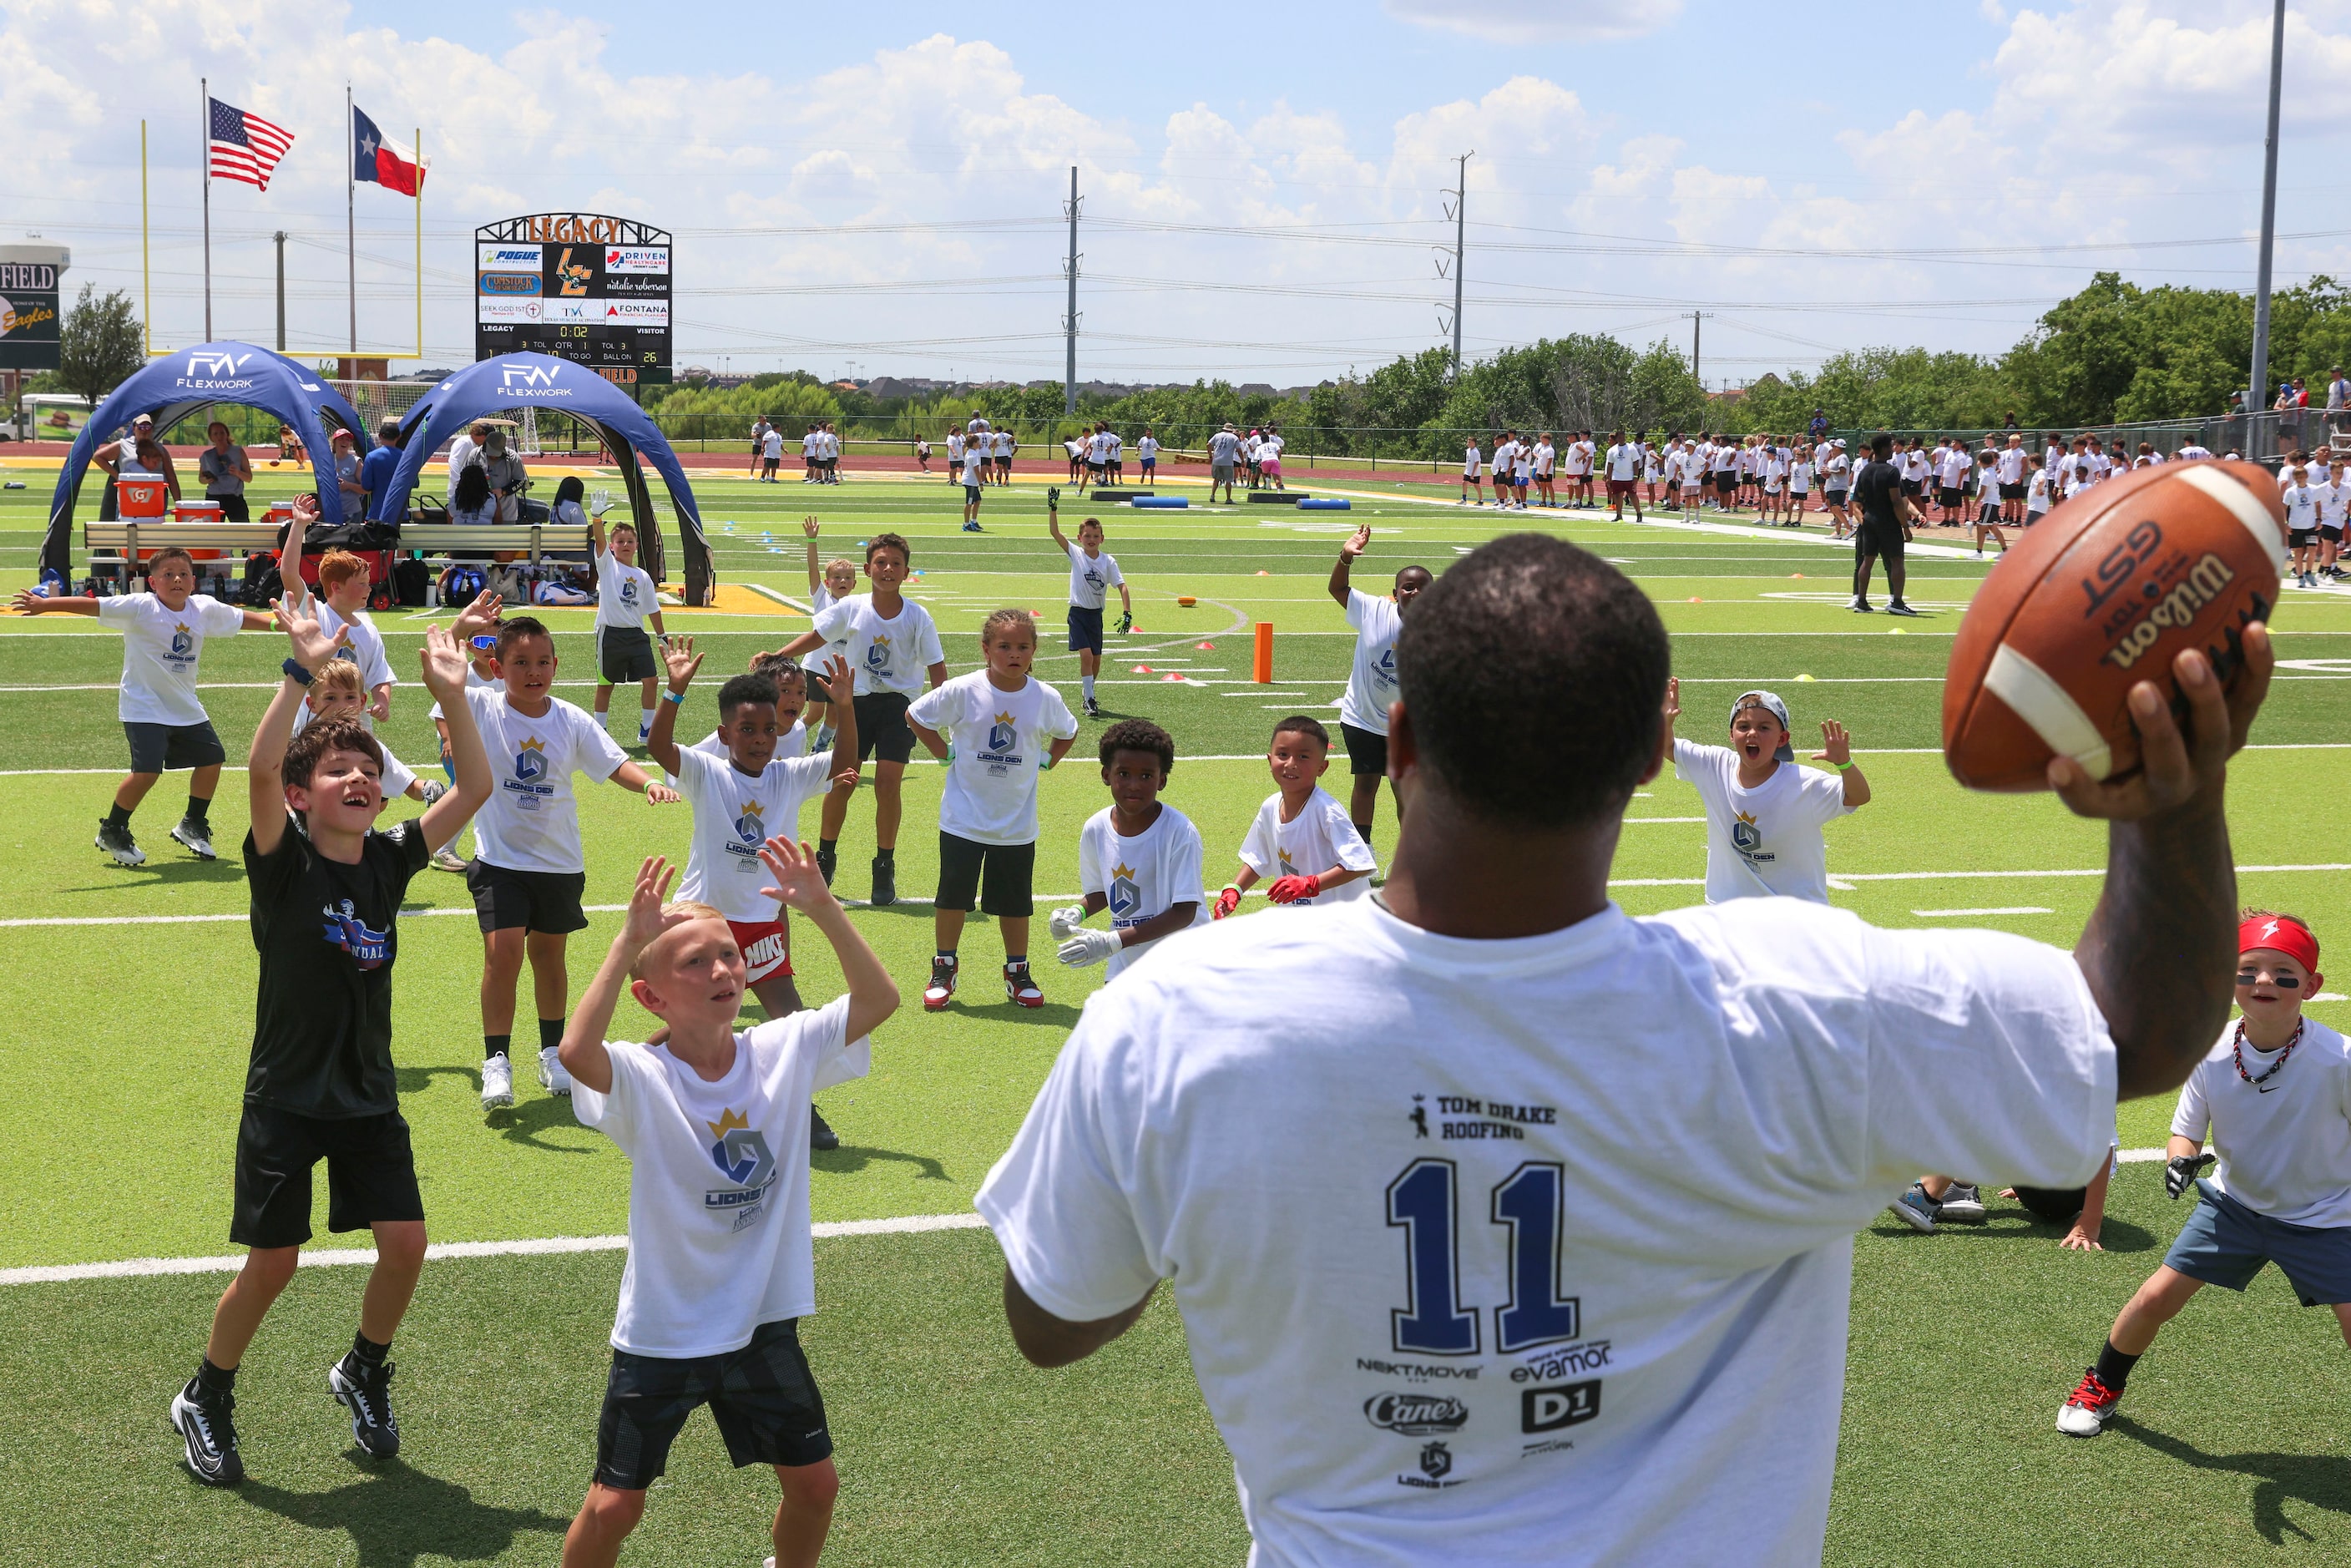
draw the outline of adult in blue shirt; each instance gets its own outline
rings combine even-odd
[[[400,427],[396,418],[387,416],[379,422],[376,434],[378,444],[362,462],[360,478],[360,486],[366,493],[365,519],[372,521],[388,520],[384,509],[390,496],[392,479],[401,456],[398,442]]]

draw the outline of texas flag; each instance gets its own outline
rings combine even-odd
[[[384,138],[371,120],[355,107],[351,110],[354,139],[353,179],[362,183],[375,183],[402,194],[414,196],[430,164],[421,164],[413,148]]]

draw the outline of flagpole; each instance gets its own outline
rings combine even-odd
[[[355,361],[357,354],[355,216],[355,182],[356,136],[350,85],[347,78],[346,103],[346,148],[345,162],[347,183],[347,253],[350,352]],[[350,374],[357,375],[358,370],[355,362],[350,368]]]
[[[200,78],[200,98],[202,101],[200,155],[200,173],[203,188],[203,204],[204,315],[204,338],[207,342],[214,340],[212,300],[209,214],[209,143],[210,102],[207,78]]]
[[[413,181],[415,227],[415,267],[417,353],[420,362],[423,357],[423,318],[422,283],[422,190],[424,175],[424,161],[422,151],[421,126],[413,130],[413,150],[415,160]]]
[[[145,351],[151,358],[153,354],[152,324],[152,268],[149,235],[149,185],[147,121],[141,119],[141,210],[142,336]]]

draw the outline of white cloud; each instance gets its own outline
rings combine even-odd
[[[1384,0],[1384,10],[1400,20],[1447,29],[1489,41],[1514,43],[1613,39],[1637,37],[1657,30],[1679,17],[1683,0]]]

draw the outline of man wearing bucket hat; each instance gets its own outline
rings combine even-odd
[[[1790,896],[1827,904],[1824,823],[1859,808],[1871,799],[1870,785],[1851,755],[1849,734],[1836,720],[1821,724],[1823,749],[1813,759],[1829,763],[1833,772],[1797,767],[1790,740],[1790,716],[1784,702],[1770,691],[1750,690],[1736,696],[1729,713],[1730,746],[1708,746],[1675,738],[1674,756],[1677,777],[1695,786],[1708,815],[1707,903],[1754,896]],[[1679,716],[1678,680],[1668,681],[1666,712],[1669,725]]]

